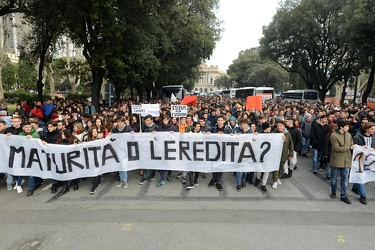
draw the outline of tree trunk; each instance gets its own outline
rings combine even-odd
[[[347,85],[347,79],[344,79],[344,84],[342,94],[341,92],[340,105],[342,105],[344,103],[345,97],[347,93],[346,91]]]
[[[93,69],[92,67],[92,75],[93,79],[91,85],[91,91],[92,105],[94,105],[97,111],[98,109],[99,111],[99,104],[101,96],[101,87],[103,83],[103,78],[105,74],[105,70],[101,68]]]
[[[37,88],[38,94],[38,102],[39,100],[42,104],[43,102],[43,89],[44,85],[43,80],[43,71],[45,60],[45,53],[44,55],[40,55],[39,61],[38,72]]]
[[[362,104],[366,104],[367,102],[368,97],[371,92],[374,82],[375,68],[375,66],[372,66],[371,69],[369,77],[367,84],[366,90],[364,92],[362,96]]]
[[[2,78],[2,67],[0,64],[0,103],[4,103],[4,98],[5,100],[4,93]]]
[[[51,96],[54,96],[55,92],[55,81],[53,77],[53,71],[51,63],[48,64],[48,69],[47,73],[50,85],[50,92]]]

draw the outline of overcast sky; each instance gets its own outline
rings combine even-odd
[[[220,69],[226,71],[233,60],[237,58],[240,51],[259,46],[259,40],[262,35],[262,26],[267,25],[272,21],[272,17],[275,15],[279,0],[220,0],[220,9],[217,14],[218,19],[223,21],[222,27],[225,29],[222,33],[221,40],[218,42],[210,60],[206,61],[208,65],[218,65]]]

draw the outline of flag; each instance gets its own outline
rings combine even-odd
[[[199,97],[195,96],[185,96],[182,101],[181,104],[182,105],[187,105],[191,104],[193,105],[197,105],[197,98]]]
[[[246,110],[249,110],[254,109],[260,111],[262,111],[262,96],[248,96],[247,99],[246,106]]]
[[[171,97],[170,99],[172,103],[177,101],[177,99],[173,93],[172,92]]]

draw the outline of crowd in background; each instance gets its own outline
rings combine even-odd
[[[374,110],[366,106],[349,104],[337,105],[322,102],[312,103],[274,101],[270,100],[264,102],[261,110],[245,110],[245,100],[225,98],[218,96],[198,97],[197,105],[188,105],[188,116],[180,118],[171,117],[170,108],[171,102],[157,100],[150,103],[160,104],[160,116],[154,117],[148,115],[140,120],[138,115],[131,113],[131,105],[141,103],[128,100],[123,100],[109,107],[102,105],[97,109],[88,101],[83,102],[72,100],[48,99],[44,103],[23,101],[18,103],[14,112],[10,113],[6,104],[0,105],[0,134],[24,136],[31,138],[38,138],[46,144],[50,143],[67,145],[102,139],[113,133],[147,133],[151,132],[198,133],[220,133],[225,134],[244,133],[284,133],[284,145],[279,170],[272,173],[272,188],[276,189],[281,184],[281,180],[292,177],[293,170],[297,169],[297,156],[312,158],[312,173],[316,173],[319,168],[325,169],[326,180],[331,182],[332,189],[331,198],[336,198],[336,186],[339,171],[341,175],[341,200],[349,204],[351,203],[346,194],[347,179],[348,171],[342,173],[342,169],[350,170],[351,164],[340,161],[332,156],[332,152],[341,147],[341,134],[345,134],[345,143],[351,147],[345,151],[350,153],[355,144],[368,146],[374,148],[375,117]],[[266,187],[269,173],[251,173],[233,173],[236,177],[235,189],[239,192],[246,187],[246,183],[260,187],[263,192],[267,193]],[[60,182],[52,179],[52,193],[57,193],[57,189],[62,186],[57,195],[63,195],[71,189],[78,190],[80,180],[76,179],[69,182]],[[176,176],[190,189],[199,185],[198,179],[200,174],[206,176],[206,173],[192,172],[178,172]],[[22,185],[25,177],[7,175],[6,180],[8,190],[16,189],[18,193],[23,192]],[[34,192],[44,181],[38,177],[30,176],[28,180],[28,196],[32,196]],[[215,186],[219,191],[223,190],[222,179],[223,173],[212,173],[212,178],[208,186]],[[140,172],[141,178],[140,185],[155,179],[156,171],[143,169]],[[364,184],[355,184],[352,190],[359,195],[362,204],[367,204]],[[172,171],[167,171],[167,177],[161,169],[160,178],[156,185],[160,187],[173,180]],[[128,188],[127,171],[119,171],[118,176],[118,182],[117,187]],[[96,176],[92,181],[91,195],[95,193],[102,180],[103,176]]]

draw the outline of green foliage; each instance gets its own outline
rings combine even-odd
[[[12,63],[9,61],[3,66],[1,74],[2,74],[2,79],[4,91],[11,91],[16,85],[16,79],[17,65]]]
[[[289,72],[294,72],[300,75],[305,82],[308,88],[314,88],[320,90],[322,100],[327,91],[336,83],[354,74],[355,70],[354,64],[355,58],[354,53],[349,50],[348,44],[342,36],[343,22],[345,18],[343,11],[347,4],[348,0],[328,0],[312,1],[308,0],[296,1],[285,1],[284,5],[280,7],[271,24],[263,28],[263,36],[260,42],[260,53],[262,58],[267,58],[277,63]]]
[[[21,101],[27,100],[32,101],[36,101],[38,100],[38,96],[37,93],[29,93],[22,89],[18,89],[18,90],[12,92],[8,92],[4,93],[5,99],[6,99],[8,103],[18,103]],[[44,94],[43,97],[43,99],[47,99],[51,98],[51,96],[46,94]]]
[[[90,94],[88,93],[78,94],[74,94],[70,93],[65,97],[68,99],[72,99],[76,100],[85,101],[90,97]]]
[[[240,52],[238,58],[234,60],[232,64],[230,65],[228,70],[227,72],[231,79],[232,78],[235,82],[237,87],[251,86],[252,84],[253,83],[249,82],[249,78],[253,71],[256,66],[262,62],[260,59],[258,49],[256,48],[251,48],[253,49],[248,49]]]
[[[227,76],[228,75],[224,75],[222,76],[221,76],[215,80],[215,87],[219,88],[220,89],[228,89],[232,87],[232,79]]]
[[[17,81],[19,87],[24,89],[27,93],[31,90],[36,90],[37,77],[37,73],[35,69],[34,64],[31,60],[29,56],[23,51],[21,51],[20,56],[18,68]]]

